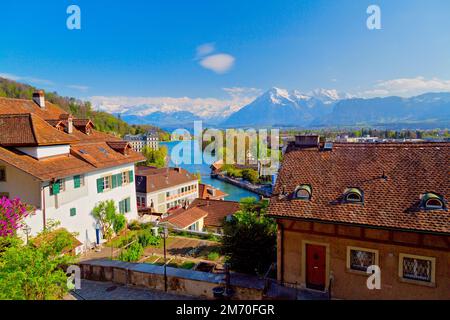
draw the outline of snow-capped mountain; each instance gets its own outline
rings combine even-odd
[[[296,90],[291,92],[287,90],[273,87],[248,105],[231,115],[222,125],[227,126],[281,126],[306,125],[321,114],[328,114],[332,111],[333,99],[331,93],[328,95],[323,92],[317,92],[317,94],[304,94]],[[336,96],[338,92],[333,92]]]

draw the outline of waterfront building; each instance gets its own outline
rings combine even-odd
[[[129,142],[135,152],[142,152],[143,147],[149,147],[149,148],[154,150],[158,150],[159,146],[159,137],[158,132],[153,130],[154,131],[148,131],[147,133],[134,135],[128,134],[125,135],[123,139]]]
[[[230,217],[240,209],[239,203],[234,201],[195,199],[191,204],[178,209],[167,215],[164,215],[160,221],[162,223],[178,229],[203,232],[210,232],[218,234],[222,234],[222,228],[224,220]]]
[[[194,199],[198,198],[199,193],[198,181],[198,177],[179,167],[156,168],[154,167],[138,166],[136,169],[136,186],[137,206],[142,209],[149,209],[153,213],[165,213],[169,211],[191,203]]]
[[[134,181],[134,163],[142,161],[143,156],[133,151],[128,143],[110,135],[96,131],[93,123],[88,119],[77,119],[59,107],[45,100],[44,92],[35,92],[32,100],[0,98],[0,196],[19,198],[24,202],[34,207],[34,214],[24,221],[30,228],[30,235],[35,236],[51,220],[60,221],[61,227],[77,234],[77,239],[87,248],[92,246],[96,241],[96,222],[92,216],[92,210],[100,201],[114,200],[121,213],[129,220],[137,219],[136,195]]]
[[[450,198],[450,143],[335,143],[327,148],[319,142],[318,137],[298,137],[295,143],[290,144],[283,160],[273,196],[270,201],[269,215],[278,221],[277,262],[278,281],[283,285],[327,292],[334,298],[353,299],[450,299],[450,275],[448,267],[450,260],[450,217],[448,202]],[[369,268],[373,268],[380,280],[381,290],[371,289],[367,286],[368,276],[372,274]]]

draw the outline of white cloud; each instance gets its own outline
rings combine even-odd
[[[221,74],[225,73],[230,70],[233,66],[235,61],[234,57],[228,54],[222,53],[217,54],[211,55],[201,59],[199,63],[203,67],[207,69],[209,69],[219,74]]]
[[[215,44],[213,43],[206,43],[197,47],[196,51],[197,53],[197,58],[203,57],[212,53],[215,51]]]
[[[71,89],[80,90],[78,91],[83,91],[83,92],[88,90],[89,88],[88,86],[80,85],[73,84],[71,85],[66,86]]]
[[[444,80],[437,78],[427,79],[421,76],[413,78],[402,78],[383,81],[378,81],[374,87],[359,94],[361,96],[366,97],[387,96],[396,95],[394,96],[408,97],[418,95],[429,92],[443,92],[450,91],[450,80]]]
[[[38,85],[49,86],[53,86],[54,84],[53,82],[49,80],[43,79],[27,76],[21,76],[13,74],[7,73],[0,73],[0,77],[1,77],[15,81],[23,82]]]
[[[107,111],[113,113],[121,113],[134,114],[144,116],[153,112],[160,111],[166,112],[181,111],[189,111],[199,116],[207,118],[222,117],[227,116],[253,101],[262,91],[254,88],[246,88],[234,87],[232,88],[223,88],[224,91],[228,93],[229,97],[224,99],[210,98],[171,97],[137,97],[115,96],[94,96],[89,98],[94,108]]]

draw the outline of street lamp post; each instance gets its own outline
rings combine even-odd
[[[166,255],[166,240],[168,236],[168,230],[167,226],[164,226],[163,233],[164,252],[164,284],[165,292],[167,292],[167,272],[166,267],[167,262]]]

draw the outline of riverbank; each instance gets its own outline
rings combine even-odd
[[[178,141],[173,142],[165,142],[160,145],[165,145],[168,149],[168,157],[169,155],[168,164],[170,166],[178,166],[194,174],[200,173],[202,183],[211,185],[227,194],[224,200],[235,201],[240,201],[240,199],[250,197],[258,198],[259,194],[252,192],[252,189],[246,188],[242,188],[238,185],[233,184],[217,179],[212,179],[211,174],[210,163],[213,163],[215,159],[206,159],[210,161],[203,160],[199,165],[194,162],[194,156],[195,152],[201,152],[199,144],[194,141]],[[175,164],[170,157],[171,154],[174,147],[180,144],[185,144],[182,152],[181,150],[181,157],[183,152],[188,152],[187,159],[188,159],[187,163],[184,161]]]
[[[221,181],[225,182],[254,193],[267,198],[272,196],[272,187],[269,185],[255,185],[245,180],[241,179],[237,179],[226,176],[222,174],[215,174],[211,173],[211,178],[220,180]]]

